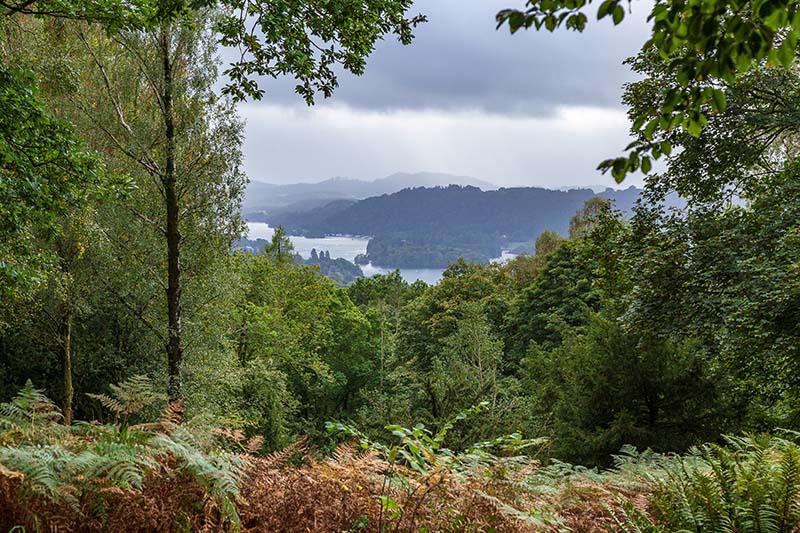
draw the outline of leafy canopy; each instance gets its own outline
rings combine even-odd
[[[5,243],[0,249],[0,299],[10,298],[20,289],[36,281],[47,258],[37,247],[35,238],[55,234],[59,217],[64,216],[72,207],[102,193],[106,195],[121,193],[127,186],[126,181],[112,178],[104,169],[96,156],[87,151],[71,125],[48,111],[37,91],[30,70],[8,68],[0,64],[0,242]]]

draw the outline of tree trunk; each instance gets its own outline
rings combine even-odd
[[[73,313],[71,303],[65,303],[62,308],[60,332],[62,352],[64,389],[63,410],[63,420],[65,425],[70,425],[73,418],[73,409],[72,404],[74,393],[72,375],[71,340]]]
[[[181,366],[183,358],[181,332],[181,282],[180,259],[181,236],[179,229],[179,204],[175,166],[175,121],[173,105],[173,74],[170,53],[170,28],[165,24],[160,31],[160,40],[163,65],[163,114],[165,130],[165,164],[162,182],[164,188],[166,207],[166,228],[168,263],[167,304],[168,308],[168,336],[167,349],[169,380],[169,394],[171,401],[181,398]]]
[[[385,361],[385,338],[384,334],[385,326],[385,309],[382,308],[380,336],[380,390],[382,394],[384,391],[384,383]]]

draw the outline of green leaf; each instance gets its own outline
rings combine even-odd
[[[647,140],[652,140],[655,131],[659,125],[660,118],[654,118],[646,126],[644,131],[644,135]]]
[[[724,112],[727,106],[725,92],[720,89],[714,89],[711,95],[712,101],[712,109],[716,112]]]
[[[603,18],[608,15],[617,4],[617,0],[605,0],[599,7],[597,15],[597,19],[599,20]]]
[[[624,179],[627,173],[627,159],[623,158],[618,158],[614,160],[612,168],[612,176],[617,183],[621,183]]]
[[[702,126],[700,122],[690,119],[689,119],[685,126],[686,131],[695,137],[699,137],[702,131]]]
[[[787,40],[782,43],[782,44],[777,50],[777,58],[780,64],[785,68],[789,68],[794,60],[795,54],[794,48],[790,46],[792,44]]]
[[[641,169],[644,174],[647,174],[651,172],[652,166],[651,159],[647,156],[643,156],[641,160]]]
[[[614,24],[617,25],[623,21],[625,15],[624,10],[622,6],[618,4],[615,8],[612,16]]]

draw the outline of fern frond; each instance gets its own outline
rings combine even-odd
[[[117,417],[117,419],[141,412],[144,408],[166,400],[166,395],[155,391],[149,378],[143,375],[135,375],[118,384],[110,384],[111,395],[87,393],[89,397],[97,400]]]
[[[58,422],[62,417],[60,409],[48,398],[44,395],[42,391],[35,388],[29,379],[26,384],[10,402],[0,404],[0,427],[8,429],[18,429],[25,426],[34,425],[47,425]]]

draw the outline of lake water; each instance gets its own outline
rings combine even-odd
[[[310,238],[290,235],[289,238],[293,245],[295,251],[305,258],[309,257],[312,249],[330,252],[331,258],[343,258],[352,262],[358,254],[365,254],[369,238],[359,237],[336,236],[320,238]],[[403,279],[410,283],[420,279],[429,284],[436,284],[442,277],[443,269],[399,269]],[[258,222],[248,222],[248,238],[253,240],[258,239],[271,240],[275,230],[266,223]],[[369,265],[361,265],[364,275],[368,277],[378,274],[388,274],[393,270]],[[512,259],[515,255],[504,251],[501,257],[494,260],[502,262]]]

